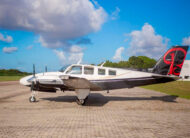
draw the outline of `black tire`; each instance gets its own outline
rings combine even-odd
[[[30,96],[32,97],[29,97],[29,101],[32,102],[36,102],[36,98],[34,96]]]

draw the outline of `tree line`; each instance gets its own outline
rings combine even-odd
[[[110,62],[112,61],[107,60],[104,65],[105,67],[109,67],[124,68],[140,69],[146,69],[154,67],[155,63],[156,65],[156,61],[155,59],[144,56],[131,56],[128,61]]]
[[[0,69],[0,76],[24,76],[32,74],[31,73],[25,72],[20,71],[16,69]]]

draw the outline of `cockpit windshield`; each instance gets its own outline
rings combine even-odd
[[[78,66],[73,66],[65,73],[68,74],[82,74],[82,66],[76,65]]]
[[[63,72],[71,65],[66,65],[62,67],[59,71],[59,72]]]

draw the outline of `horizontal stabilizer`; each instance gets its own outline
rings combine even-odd
[[[165,75],[155,74],[151,76],[154,78],[166,78],[175,80],[179,80],[180,78],[180,77],[172,75],[172,76]]]

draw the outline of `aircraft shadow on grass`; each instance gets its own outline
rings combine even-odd
[[[105,96],[99,93],[91,93],[88,98],[88,100],[87,100],[85,105],[88,106],[102,106],[109,102],[110,101],[142,101],[140,100],[144,101],[148,100],[147,101],[151,100],[149,101],[156,100],[166,102],[171,102],[176,103],[176,100],[178,96],[174,95],[157,96],[145,97],[128,97],[112,96]],[[52,101],[59,102],[75,102],[76,100],[76,96],[60,96],[56,97],[52,97],[44,98],[40,98],[40,99]]]

